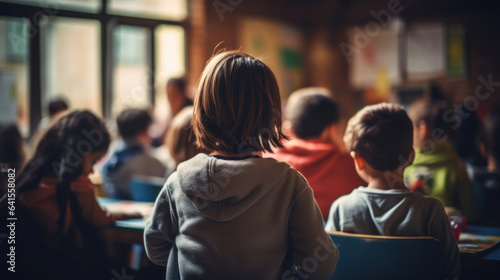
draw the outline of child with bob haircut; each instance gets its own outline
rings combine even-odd
[[[332,204],[326,226],[326,230],[363,234],[394,236],[432,236],[439,240],[444,248],[445,266],[444,271],[447,279],[457,279],[460,274],[460,264],[459,251],[453,236],[450,224],[443,206],[437,199],[416,192],[412,192],[404,185],[403,170],[412,163],[414,157],[413,142],[413,128],[412,123],[402,106],[393,104],[383,103],[365,107],[349,120],[344,138],[344,141],[354,160],[356,169],[361,178],[369,184],[365,187],[359,187],[350,194],[341,197]]]
[[[200,154],[178,166],[177,171],[170,176],[158,197],[151,216],[145,228],[145,242],[147,255],[155,263],[166,267],[168,279],[291,279],[297,276],[309,279],[326,279],[333,274],[338,258],[338,250],[324,230],[321,213],[314,199],[312,191],[304,178],[287,164],[271,159],[261,157],[263,151],[271,151],[273,146],[281,146],[280,141],[285,138],[282,132],[280,95],[275,78],[271,70],[260,60],[239,51],[228,51],[214,56],[208,63],[202,75],[195,100],[192,125],[198,146],[213,151],[210,155]]]

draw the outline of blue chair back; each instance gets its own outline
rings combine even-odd
[[[165,182],[165,178],[158,177],[134,176],[131,180],[130,186],[131,192],[131,197],[133,201],[150,202],[154,202],[161,190]]]
[[[338,232],[327,232],[339,250],[340,255],[334,275],[329,279],[382,279],[386,280],[391,279],[444,279],[444,266],[443,247],[437,240],[431,237],[396,237],[353,234]]]

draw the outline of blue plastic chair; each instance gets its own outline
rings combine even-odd
[[[432,237],[401,237],[381,236],[354,234],[339,232],[327,232],[339,250],[340,255],[334,275],[329,279],[382,279],[386,280],[391,279],[444,279],[444,265],[443,248],[439,241]]]
[[[161,190],[166,180],[164,178],[160,177],[133,176],[130,183],[131,197],[133,201],[150,202],[154,202]]]

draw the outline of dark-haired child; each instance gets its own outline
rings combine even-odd
[[[354,190],[351,194],[341,197],[332,204],[329,217],[326,226],[326,230],[330,230],[362,234],[397,236],[431,236],[436,238],[443,244],[445,260],[445,274],[448,279],[456,279],[460,273],[460,261],[458,248],[453,236],[449,221],[442,205],[437,199],[416,192],[412,192],[405,186],[403,178],[403,171],[413,160],[414,154],[413,147],[413,129],[411,121],[403,108],[393,104],[382,103],[377,105],[367,106],[350,119],[345,133],[344,140],[347,147],[351,152],[358,174],[368,183],[367,187],[360,187]]]
[[[350,193],[354,188],[364,184],[357,174],[352,159],[348,153],[344,151],[342,139],[338,136],[339,106],[332,98],[326,89],[318,88],[305,88],[292,93],[288,100],[286,107],[286,118],[290,124],[293,136],[291,140],[283,143],[284,148],[276,149],[273,154],[265,155],[288,163],[305,177],[313,190],[315,199],[321,210],[324,219],[326,220],[331,204],[340,196]]]
[[[85,260],[94,261],[100,257],[94,254],[90,259],[86,253],[98,251],[96,243],[98,236],[94,234],[98,227],[112,224],[116,219],[137,218],[141,215],[112,215],[101,209],[96,199],[94,186],[88,177],[92,170],[94,163],[102,157],[106,152],[110,142],[110,137],[102,121],[88,111],[74,111],[60,117],[53,125],[49,127],[41,138],[32,157],[18,174],[16,193],[19,201],[15,209],[20,216],[17,224],[19,238],[29,236],[29,238],[18,240],[18,247],[25,246],[31,241],[38,248],[45,248],[50,245],[53,249],[60,248],[59,253],[65,252],[69,256],[75,256],[82,259],[82,266],[90,265]],[[59,273],[81,261],[72,261],[69,257],[66,264],[59,263],[55,260],[47,259],[38,259],[33,263],[29,262],[30,271],[22,271],[22,273],[42,274],[41,278],[48,277],[52,279],[59,279],[56,275],[65,278]],[[74,271],[74,278],[79,279],[84,276],[78,274],[83,271]],[[22,258],[28,258],[31,253],[24,252],[18,255]],[[44,274],[36,269],[44,269],[49,275]],[[89,266],[87,272],[92,273],[92,266]],[[61,254],[58,258],[65,258]],[[29,252],[35,248],[29,248]]]
[[[437,198],[446,207],[454,207],[460,209],[465,215],[468,221],[474,221],[477,217],[477,209],[474,190],[463,161],[454,149],[450,141],[451,135],[455,132],[450,125],[451,109],[444,103],[435,101],[433,102],[422,99],[416,101],[410,106],[409,114],[414,126],[414,135],[415,159],[412,165],[405,170],[405,179],[408,185],[412,190],[421,192]]]
[[[260,60],[239,51],[219,53],[211,59],[203,72],[195,100],[192,125],[198,146],[213,151],[210,155],[200,154],[179,165],[177,171],[169,177],[155,204],[153,212],[145,230],[145,242],[147,255],[155,263],[166,266],[168,279],[292,279],[296,276],[309,279],[326,279],[333,274],[338,258],[338,251],[324,230],[322,216],[306,180],[287,164],[271,159],[261,157],[263,151],[271,151],[273,146],[281,146],[280,141],[285,138],[282,132],[280,95],[275,78],[271,70]]]
[[[481,125],[479,139],[481,153],[487,160],[487,167],[484,169],[475,169],[473,175],[473,180],[480,217],[479,223],[492,226],[500,226],[500,140],[500,111],[496,110],[488,115],[483,121]]]
[[[149,135],[148,129],[152,122],[152,118],[146,110],[136,109],[124,109],[118,116],[116,121],[121,138],[115,141],[112,146],[111,153],[101,170],[104,186],[108,197],[122,199],[131,199],[130,183],[133,175],[145,176],[164,177],[166,171],[166,167],[158,159],[151,155],[149,149],[151,139]]]

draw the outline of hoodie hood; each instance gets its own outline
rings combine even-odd
[[[296,169],[306,173],[308,169],[316,170],[332,160],[332,157],[336,157],[340,152],[335,144],[319,141],[310,141],[298,139],[294,139],[284,143],[284,148],[275,149],[274,155],[267,154],[266,156],[273,157],[283,161],[287,162]]]
[[[182,191],[202,214],[211,220],[220,221],[229,221],[241,215],[258,202],[269,192],[292,170],[289,165],[269,158],[226,159],[199,154],[193,158],[179,165],[176,174]]]

